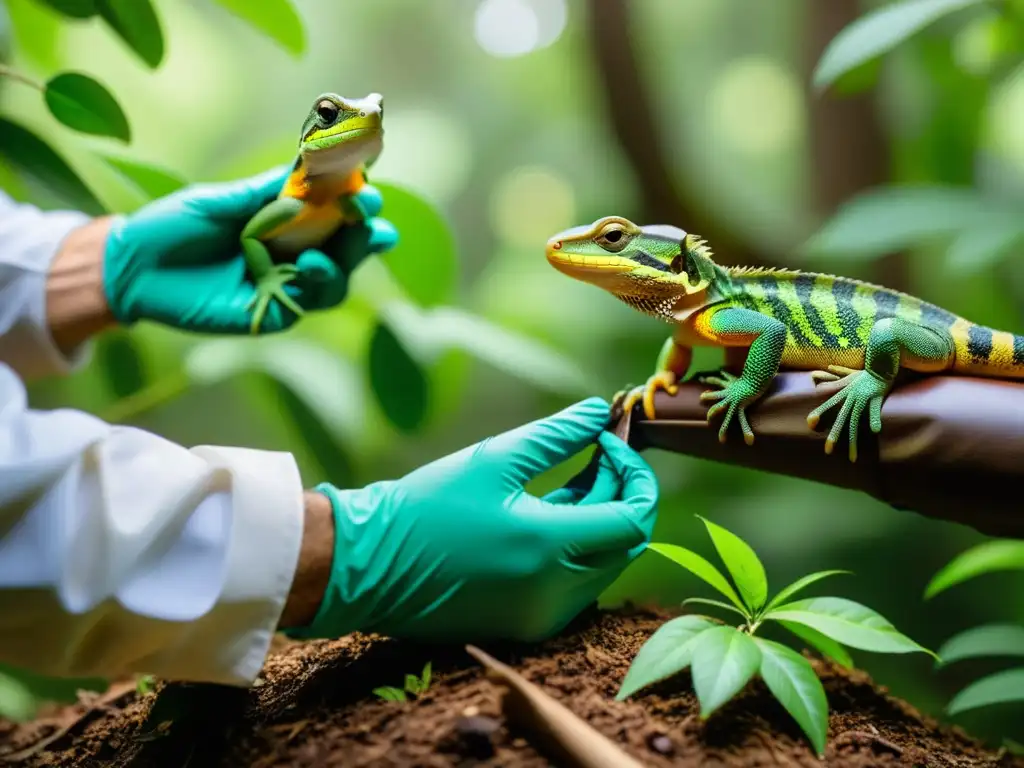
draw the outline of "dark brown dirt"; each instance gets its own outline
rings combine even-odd
[[[355,635],[335,641],[279,644],[266,663],[261,684],[249,691],[206,686],[167,685],[141,698],[130,683],[115,687],[102,703],[53,710],[32,725],[0,725],[0,763],[34,768],[43,766],[152,768],[212,766],[266,768],[273,766],[495,766],[529,768],[553,765],[532,746],[529,733],[518,732],[500,717],[500,693],[463,649],[414,647],[370,636]],[[652,610],[588,613],[557,640],[533,647],[485,646],[489,653],[511,665],[648,766],[804,766],[821,765],[793,721],[758,680],[704,724],[700,720],[686,673],[622,704],[613,699],[633,655],[666,616]],[[940,726],[876,686],[866,674],[815,661],[831,705],[826,766],[998,766],[1024,768],[1024,761],[988,749],[959,730]],[[435,668],[431,688],[420,700],[407,703],[383,702],[370,692],[379,685],[400,685],[406,672],[418,673],[428,658]],[[12,762],[8,756],[71,724],[70,731],[34,754]]]

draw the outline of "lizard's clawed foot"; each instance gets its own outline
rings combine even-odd
[[[811,377],[815,385],[839,381],[860,372],[860,369],[854,369],[842,366],[828,366],[828,370],[817,370],[810,373]]]
[[[709,424],[718,413],[726,412],[719,429],[719,442],[726,442],[727,430],[734,416],[738,419],[746,445],[753,445],[756,436],[750,426],[745,409],[760,396],[755,387],[741,376],[738,377],[726,371],[721,371],[718,375],[699,377],[700,383],[716,386],[721,389],[701,393],[700,402],[715,402],[708,410],[707,417]]]
[[[617,412],[617,408],[621,408],[623,413],[629,412],[638,402],[642,402],[646,418],[651,420],[655,419],[654,397],[658,390],[664,390],[670,395],[674,395],[678,392],[677,375],[671,371],[659,371],[650,377],[644,385],[629,388],[620,391],[614,396],[612,410],[613,414]]]
[[[284,289],[285,285],[292,281],[298,275],[298,267],[294,264],[278,264],[257,282],[255,293],[246,306],[247,311],[252,310],[251,333],[257,334],[271,300],[275,299],[298,316],[302,316],[305,312]]]
[[[869,421],[872,432],[877,433],[881,431],[881,407],[889,386],[884,380],[867,370],[855,370],[841,377],[847,382],[842,389],[817,408],[810,412],[807,418],[808,427],[815,429],[822,415],[842,402],[842,407],[825,442],[825,454],[831,454],[847,422],[849,422],[849,460],[854,463],[857,459],[857,436],[860,419],[865,409],[869,408]]]

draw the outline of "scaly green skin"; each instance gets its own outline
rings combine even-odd
[[[256,284],[256,291],[247,308],[253,311],[251,331],[257,333],[271,300],[275,299],[299,316],[304,312],[284,288],[299,273],[296,263],[275,263],[275,258],[293,258],[308,248],[319,246],[343,224],[367,218],[355,195],[366,179],[366,171],[378,158],[382,148],[383,126],[383,103],[379,94],[371,94],[363,99],[351,100],[327,92],[317,98],[303,124],[297,157],[290,175],[279,196],[255,214],[241,234],[241,245],[246,262]]]
[[[719,435],[724,442],[730,422],[737,420],[748,445],[755,441],[745,410],[766,394],[779,369],[809,370],[816,383],[839,382],[839,390],[807,416],[812,429],[826,411],[841,407],[824,447],[830,454],[849,422],[849,459],[856,462],[858,424],[867,409],[872,432],[881,432],[881,407],[901,367],[927,374],[946,373],[1024,380],[1024,336],[984,327],[910,295],[848,278],[793,270],[723,267],[713,262],[711,251],[701,239],[669,225],[641,226],[615,216],[557,234],[547,244],[547,258],[552,265],[569,276],[601,287],[638,310],[674,324],[675,331],[660,353],[656,372],[645,385],[616,395],[616,401],[628,410],[641,400],[648,418],[654,418],[653,395],[659,388],[673,393],[689,366],[693,346],[717,346],[747,352],[740,376],[725,371],[700,380],[718,389],[703,393],[701,400],[710,403],[708,420],[723,414]]]

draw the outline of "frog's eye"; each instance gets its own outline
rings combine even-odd
[[[339,113],[338,107],[332,102],[328,100],[322,100],[317,106],[317,114],[324,122],[329,124],[334,122],[337,118]]]
[[[612,224],[600,232],[595,240],[604,250],[612,252],[618,252],[624,249],[628,243],[630,239],[629,235],[618,224]]]

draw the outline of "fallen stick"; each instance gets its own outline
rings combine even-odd
[[[468,645],[465,650],[488,670],[489,675],[499,680],[505,690],[502,700],[502,712],[508,720],[535,733],[549,750],[555,752],[569,764],[581,768],[643,768],[642,764],[627,754],[609,739],[511,668],[472,645]]]

